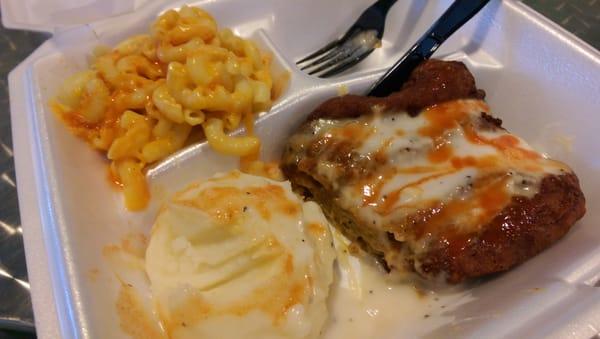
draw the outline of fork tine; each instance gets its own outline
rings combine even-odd
[[[309,68],[317,66],[328,60],[332,59],[336,57],[344,51],[343,46],[341,47],[335,48],[328,52],[323,56],[319,57],[318,59],[314,60],[307,64],[299,68],[302,70],[305,70]]]
[[[327,44],[327,45],[313,53],[307,56],[296,62],[297,65],[301,65],[300,64],[315,58],[330,51],[332,49],[342,44],[342,39],[338,39],[336,40],[331,42]]]
[[[374,51],[374,49],[369,49],[355,57],[346,59],[345,61],[332,68],[328,70],[324,73],[319,75],[320,78],[326,78],[340,73],[353,66],[361,61]]]
[[[313,53],[300,59],[296,64],[302,70],[314,68],[309,74],[314,74],[320,72],[325,71],[326,76],[336,74],[354,65],[365,58],[371,52],[361,49],[357,54],[357,49],[349,50],[347,45],[358,44],[372,44],[374,36],[380,41],[384,32],[385,22],[386,17],[389,10],[397,0],[378,0],[363,11],[359,17],[343,36],[332,42]],[[361,33],[365,33],[365,36],[357,36]],[[357,41],[352,40],[357,37]]]
[[[327,44],[327,45],[313,53],[307,56],[296,62],[297,65],[301,65],[300,64],[320,56],[328,52],[337,47],[342,45],[352,37],[356,32],[360,30],[356,25],[353,25],[339,38]]]
[[[360,49],[360,46],[359,46],[345,53],[342,53],[345,51],[341,50],[340,50],[338,54],[334,57],[331,58],[325,62],[321,64],[316,68],[308,72],[309,76],[322,71],[341,62],[342,62],[353,55],[356,51]],[[337,57],[341,54],[345,54],[345,56],[341,58]]]

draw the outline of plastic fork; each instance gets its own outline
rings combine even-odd
[[[374,84],[366,94],[372,96],[381,97],[386,96],[401,88],[402,84],[406,81],[414,69],[422,62],[430,58],[433,53],[438,49],[441,44],[475,15],[490,1],[488,0],[455,0],[441,16],[421,38]]]
[[[312,75],[316,75],[323,78],[329,77],[340,73],[355,65],[364,59],[379,45],[384,32],[386,16],[390,8],[397,0],[379,0],[364,11],[355,23],[339,38],[313,53],[296,62],[300,69],[305,70]]]

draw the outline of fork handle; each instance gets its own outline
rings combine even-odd
[[[373,5],[377,7],[385,13],[389,10],[391,6],[395,4],[397,0],[379,0]]]
[[[423,36],[411,47],[409,51],[398,60],[370,89],[366,95],[380,97],[386,96],[399,89],[408,78],[413,70],[422,62],[430,58],[431,56],[445,40],[483,8],[490,0],[456,0],[450,6]]]

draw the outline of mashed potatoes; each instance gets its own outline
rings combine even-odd
[[[334,251],[327,222],[320,209],[315,203],[302,201],[291,192],[290,185],[234,171],[190,186],[178,194],[162,208],[154,226],[146,255],[146,268],[157,310],[168,336],[175,338],[318,338],[327,318],[326,301],[333,278]]]

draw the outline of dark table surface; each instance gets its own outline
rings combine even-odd
[[[19,320],[23,325],[15,329],[33,328],[33,318],[24,253],[17,195],[15,173],[12,148],[12,137],[10,125],[10,117],[7,76],[9,72],[23,60],[49,36],[43,34],[20,31],[8,30],[0,26],[0,171],[0,327],[6,328],[8,324],[1,319]],[[5,331],[0,331],[0,338],[29,338],[36,336],[32,333],[21,333]]]
[[[44,34],[12,30],[0,27],[0,328],[7,328],[7,323],[3,319],[20,319],[20,324],[11,322],[10,330],[0,330],[0,338],[35,338],[35,333],[26,330],[33,327],[33,315],[29,293],[29,287],[25,262],[17,196],[15,173],[13,158],[7,79],[7,75],[18,63],[24,59],[49,36]],[[525,3],[559,24],[600,50],[600,0],[524,0]]]

